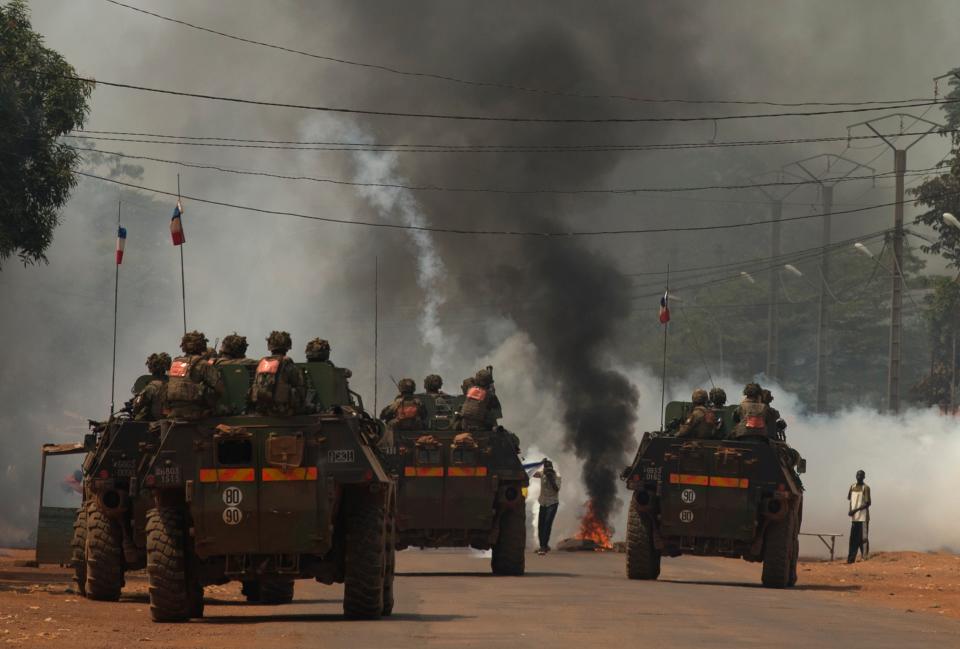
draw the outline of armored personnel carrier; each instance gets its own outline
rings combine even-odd
[[[387,454],[387,464],[398,483],[397,550],[408,548],[470,547],[482,550],[492,549],[491,570],[495,575],[522,575],[525,569],[526,523],[525,501],[529,479],[520,461],[516,437],[501,427],[482,431],[465,431],[455,426],[456,416],[465,400],[462,396],[419,394],[418,398],[425,404],[428,413],[427,426],[424,430],[394,430]]]
[[[795,585],[797,578],[798,538],[803,512],[803,487],[798,475],[805,470],[805,461],[779,436],[732,439],[696,439],[675,437],[676,423],[684,419],[693,406],[686,402],[672,402],[666,407],[665,420],[674,424],[665,431],[645,433],[633,463],[623,471],[622,477],[631,492],[627,540],[627,576],[632,579],[656,579],[660,574],[661,556],[675,557],[686,554],[738,558],[763,564],[761,581],[765,587],[782,588]],[[735,406],[716,410],[720,438],[726,436],[722,431],[733,431]]]

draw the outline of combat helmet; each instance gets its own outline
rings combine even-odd
[[[462,381],[461,388],[464,395],[467,393],[470,388],[475,386],[476,383],[474,377],[467,377]]]
[[[165,352],[160,353],[153,353],[147,358],[146,365],[150,373],[155,376],[162,376],[171,368],[171,357]]]
[[[204,354],[207,348],[207,337],[201,332],[194,330],[183,335],[180,345],[183,352],[187,354]]]
[[[762,389],[759,384],[755,383],[749,383],[745,385],[743,392],[744,396],[751,399],[755,399],[761,396]]]
[[[701,388],[698,388],[693,391],[691,399],[693,405],[706,405],[708,400],[708,395],[707,391]]]
[[[401,378],[397,385],[399,392],[404,395],[412,395],[416,389],[416,385],[413,379],[407,378]]]
[[[306,358],[308,362],[321,362],[329,360],[330,354],[330,345],[328,341],[320,338],[315,338],[308,342],[305,349]]]
[[[488,369],[481,369],[475,374],[474,380],[476,385],[483,388],[489,387],[493,382],[492,372]]]
[[[245,356],[248,344],[245,336],[241,336],[235,333],[225,336],[221,344],[220,352],[224,357],[231,358],[242,358]]]
[[[439,375],[431,374],[424,378],[423,384],[425,392],[439,392],[442,387],[442,379]]]
[[[722,388],[714,387],[709,391],[709,401],[717,408],[721,408],[726,404],[727,396],[725,392]]]
[[[770,405],[774,399],[774,398],[770,390],[766,389],[761,390],[761,399],[762,403]]]
[[[273,354],[284,354],[292,348],[292,341],[289,333],[285,331],[278,331],[274,330],[266,339],[268,349]]]

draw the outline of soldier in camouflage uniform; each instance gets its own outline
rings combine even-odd
[[[459,426],[466,430],[492,430],[497,424],[497,415],[501,410],[500,402],[494,391],[492,373],[490,369],[481,369],[476,374],[473,380],[474,385],[466,389],[464,404],[461,409],[459,420]]]
[[[784,432],[786,428],[786,423],[781,417],[780,412],[772,407],[773,396],[769,389],[763,389],[761,392],[761,401],[766,407],[766,412],[765,419],[768,436],[772,439],[785,440]]]
[[[219,355],[215,362],[218,365],[230,365],[253,364],[254,360],[246,357],[246,352],[248,344],[245,336],[240,336],[235,332],[224,337],[220,347]]]
[[[185,333],[180,344],[184,355],[173,360],[169,372],[169,380],[167,386],[167,406],[164,413],[168,416],[181,419],[199,419],[210,415],[215,411],[218,401],[224,390],[222,378],[218,370],[206,361],[207,339],[199,330]]]
[[[709,393],[709,401],[717,420],[715,436],[718,440],[726,438],[730,431],[726,430],[723,413],[727,400],[727,396],[724,390],[718,387],[713,387]]]
[[[692,394],[691,400],[693,407],[687,418],[679,428],[676,437],[683,438],[710,439],[714,437],[716,430],[716,416],[713,410],[707,407],[708,403],[708,393],[702,389],[696,389]]]
[[[308,362],[324,362],[333,365],[330,359],[331,348],[328,341],[320,338],[315,338],[308,342],[305,349],[305,355]]]
[[[428,417],[427,410],[422,401],[414,395],[416,384],[411,378],[402,378],[397,385],[400,394],[391,403],[384,407],[380,414],[380,419],[384,421],[392,428],[398,430],[421,430],[425,428]]]
[[[743,390],[744,396],[735,414],[734,418],[737,423],[733,432],[733,437],[737,438],[752,437],[767,437],[767,407],[762,401],[762,389],[757,383],[748,383]]]
[[[466,377],[462,382],[461,387],[462,393],[465,397],[467,393],[468,393],[469,389],[475,386],[475,381],[474,377]]]
[[[423,380],[423,385],[426,395],[433,396],[445,396],[441,389],[443,384],[442,378],[438,375],[434,374],[430,374]]]
[[[292,341],[289,333],[284,331],[273,331],[266,339],[270,354],[259,361],[253,385],[250,391],[250,400],[259,414],[285,416],[297,414],[303,410],[305,393],[305,380],[302,372],[286,354],[292,348]]]
[[[153,377],[144,388],[134,397],[132,411],[134,419],[140,421],[154,421],[162,418],[167,394],[167,372],[171,366],[171,357],[165,353],[153,353],[148,358],[145,364]]]

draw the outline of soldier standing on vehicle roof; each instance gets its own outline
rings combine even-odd
[[[479,370],[474,377],[474,385],[466,390],[466,398],[461,409],[459,420],[460,426],[465,430],[490,430],[496,426],[496,413],[500,412],[501,406],[499,400],[494,391],[492,371],[488,368]]]
[[[416,385],[412,378],[402,378],[397,385],[400,394],[391,403],[384,407],[380,414],[380,419],[386,422],[393,430],[424,430],[428,416],[426,408],[420,399],[414,396]]]
[[[716,418],[716,427],[714,437],[717,439],[723,439],[727,436],[728,432],[725,427],[724,412],[724,408],[727,400],[727,396],[724,390],[718,387],[713,387],[708,394],[710,405]]]
[[[259,414],[285,416],[296,414],[302,411],[305,392],[305,380],[302,372],[286,354],[292,346],[292,341],[289,333],[284,331],[273,331],[266,339],[270,355],[263,358],[258,363],[253,385],[250,390],[250,400]]]
[[[224,337],[220,347],[219,355],[215,361],[215,365],[228,365],[251,364],[255,363],[255,361],[246,357],[246,352],[248,345],[246,338],[234,332]]]
[[[693,391],[691,399],[693,407],[687,418],[678,430],[676,437],[683,438],[712,439],[716,428],[716,416],[713,411],[707,407],[708,399],[708,393],[703,389],[699,388]]]
[[[162,418],[167,397],[167,384],[168,380],[167,373],[171,367],[172,360],[168,354],[162,352],[152,354],[147,358],[146,365],[151,374],[152,378],[147,384],[133,399],[132,411],[134,419],[140,421],[154,421]]]
[[[856,482],[850,486],[848,493],[849,509],[848,514],[851,519],[851,525],[847,563],[855,563],[859,551],[861,558],[865,558],[864,547],[864,526],[869,524],[870,519],[869,510],[872,504],[870,488],[865,482],[865,473],[862,469],[856,472]]]
[[[305,350],[305,354],[307,362],[316,363],[327,363],[331,365],[330,356],[331,347],[328,341],[320,338],[314,338],[307,343]]]
[[[206,361],[207,338],[200,331],[192,331],[183,335],[180,346],[185,355],[173,360],[169,372],[169,380],[167,384],[167,404],[164,414],[170,417],[184,419],[199,419],[210,415],[214,411],[218,400],[224,392],[224,386],[220,372]]]
[[[766,405],[767,411],[765,417],[767,428],[767,434],[772,439],[784,441],[785,437],[784,432],[786,428],[786,423],[781,417],[779,411],[773,408],[771,404],[774,399],[769,389],[763,389],[761,393],[761,402]]]
[[[761,401],[762,389],[757,383],[748,383],[743,390],[744,396],[735,414],[736,425],[734,431],[733,438],[767,437],[767,406]]]
[[[424,378],[423,385],[426,395],[435,396],[446,396],[441,390],[443,383],[442,379],[439,375],[431,374]]]

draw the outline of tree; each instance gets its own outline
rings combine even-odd
[[[25,265],[46,260],[45,253],[52,241],[54,228],[59,224],[59,209],[67,200],[76,182],[72,169],[78,154],[66,145],[57,141],[58,137],[82,126],[88,113],[88,102],[94,83],[76,80],[76,71],[56,52],[43,46],[43,38],[32,29],[24,0],[13,0],[0,8],[0,124],[4,125],[0,133],[0,263],[16,253]]]

